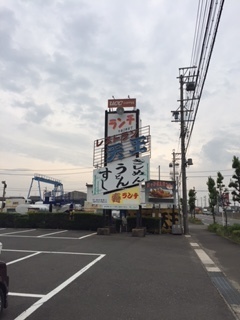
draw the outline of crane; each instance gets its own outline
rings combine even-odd
[[[28,200],[30,197],[30,195],[32,187],[34,181],[37,181],[38,183],[39,194],[40,196],[41,201],[43,201],[48,204],[51,197],[51,203],[56,203],[56,202],[60,197],[60,202],[63,202],[64,194],[63,185],[61,181],[47,176],[35,173],[30,185],[30,187],[27,198]],[[44,200],[42,196],[40,184],[41,182],[54,185],[54,189],[51,192],[49,197],[49,193],[47,194],[45,194],[45,198]]]

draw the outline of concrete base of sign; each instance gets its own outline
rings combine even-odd
[[[110,228],[108,227],[104,227],[106,228],[98,228],[97,231],[97,235],[110,235]]]
[[[180,225],[173,225],[172,228],[172,234],[175,234],[182,235],[183,231],[182,233],[182,229]]]
[[[136,229],[132,229],[132,236],[135,237],[145,237],[146,233],[146,229],[144,228],[134,228]]]

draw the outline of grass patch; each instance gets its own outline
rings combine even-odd
[[[208,226],[208,231],[213,232],[214,232],[220,236],[224,237],[235,242],[236,243],[240,244],[240,224],[235,224],[231,226],[223,226],[217,223],[216,223]]]
[[[201,220],[201,219],[194,217],[196,218],[192,217],[189,217],[189,221],[190,223],[202,225],[203,224]]]

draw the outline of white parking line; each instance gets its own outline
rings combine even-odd
[[[27,318],[40,307],[58,293],[75,280],[91,267],[96,263],[102,259],[105,255],[100,255],[100,256],[90,263],[76,273],[71,277],[64,282],[53,290],[44,296],[21,314],[16,318],[14,319],[17,320],[23,320]]]
[[[5,264],[10,265],[21,261],[32,257],[41,253],[42,252],[34,252],[33,254],[26,256],[10,262],[9,262]],[[6,249],[5,251],[7,251]]]
[[[17,234],[13,233],[2,233],[4,234],[0,234],[0,237],[11,237],[28,238],[40,238],[53,239],[70,240],[80,240],[97,234],[98,233],[93,233],[86,235],[85,235],[81,237],[64,237],[48,236],[52,234],[46,234],[38,236],[22,235]],[[19,231],[15,233],[23,232],[26,232],[35,230],[37,229],[30,229],[32,230],[23,231]],[[64,231],[61,231],[55,233],[65,232],[65,229]],[[66,230],[66,231],[70,231],[68,230]]]
[[[33,253],[39,253],[56,254],[60,254],[77,255],[81,255],[96,256],[103,255],[100,253],[87,253],[83,252],[85,253],[79,252],[69,252],[53,251],[41,251],[25,250],[8,249],[3,249],[3,251],[10,252],[16,252]]]
[[[37,236],[37,238],[41,238],[56,234],[67,232],[69,230],[63,230],[59,231],[50,233]]]
[[[8,295],[11,296],[25,297],[36,298],[41,298],[45,296],[45,295],[38,294],[34,294],[22,293],[9,292]]]
[[[7,234],[0,234],[0,238],[1,236],[6,237],[11,237],[26,238],[38,238],[38,236],[21,235],[17,235],[13,234],[15,235]],[[80,238],[72,237],[57,237],[51,236],[53,237],[47,237],[47,236],[43,239],[47,238],[45,239],[62,239],[66,240],[67,239],[73,240],[77,240]]]
[[[98,233],[92,233],[78,238],[79,239],[83,239],[97,234]]]
[[[29,229],[27,230],[17,231],[6,233],[1,234],[1,236],[6,235],[10,235],[18,233],[22,233],[27,232],[34,231],[37,229]]]

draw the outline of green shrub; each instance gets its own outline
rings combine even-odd
[[[240,230],[240,224],[234,224],[231,226],[227,226],[228,231],[231,233],[236,230]]]
[[[214,224],[210,224],[208,227],[208,231],[213,232],[215,232],[215,234],[217,230],[220,226],[221,227],[218,223],[212,223]]]
[[[27,215],[21,215],[17,217],[15,217],[14,227],[17,228],[29,228],[29,220]]]
[[[142,227],[145,227],[148,233],[160,233],[160,220],[159,218],[149,217],[142,217]],[[132,230],[132,229],[136,228],[137,224],[137,220],[136,217],[134,217],[130,216],[132,217],[127,217],[127,221],[128,231],[131,232]]]
[[[201,219],[194,217],[196,218],[192,217],[189,217],[188,221],[189,219],[189,223],[190,222],[194,224],[202,224],[202,223]]]
[[[102,214],[96,214],[86,213],[82,212],[84,213],[78,213],[74,214],[73,220],[71,225],[73,229],[90,230],[95,231],[99,228],[103,227],[104,225],[104,219]]]
[[[9,228],[35,228],[58,229],[71,229],[92,230],[96,231],[98,227],[103,227],[103,216],[98,214],[84,213],[77,213],[70,217],[70,214],[65,213],[35,212],[31,212],[25,215],[5,213],[0,214],[0,227]]]
[[[218,226],[216,229],[216,234],[222,236],[226,236],[226,232],[227,233],[225,228],[223,227],[225,226],[219,225]]]
[[[143,227],[146,227],[148,233],[154,233],[152,234],[158,233],[156,234],[160,233],[160,222],[161,222],[159,218],[151,217],[143,217],[142,220]]]
[[[238,242],[240,242],[240,230],[233,230],[232,235],[233,239]]]
[[[16,217],[20,216],[19,214],[11,213],[0,213],[0,227],[7,228],[14,228],[15,224],[15,221]]]
[[[235,224],[231,226],[223,226],[219,224],[215,223],[208,226],[208,230],[215,233],[220,236],[225,237],[238,243],[240,243],[240,226],[239,224]]]

